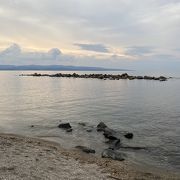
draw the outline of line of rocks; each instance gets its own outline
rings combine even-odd
[[[106,141],[106,143],[110,146],[102,152],[101,155],[102,158],[110,158],[114,160],[122,161],[125,159],[126,155],[118,151],[117,150],[121,149],[119,148],[126,149],[130,149],[137,150],[146,149],[143,147],[139,147],[123,146],[121,143],[120,137],[119,137],[117,132],[114,130],[109,128],[105,123],[101,122],[97,125],[96,130],[99,132],[103,132],[104,137],[109,141]],[[79,145],[79,146],[74,147],[86,153],[93,153],[97,152],[95,150],[88,147]],[[60,123],[58,127],[62,129],[66,130],[66,132],[70,132],[73,130],[71,125],[69,124],[71,123]],[[132,139],[133,137],[133,133],[126,133],[125,132],[124,137],[128,139]],[[84,123],[82,123],[79,125],[86,126],[86,124]]]
[[[135,76],[129,75],[126,73],[116,75],[108,74],[77,74],[78,73],[68,74],[59,73],[53,74],[43,74],[36,73],[32,74],[22,74],[19,76],[27,76],[44,77],[44,76],[51,77],[58,77],[75,78],[90,78],[106,80],[118,80],[122,79],[135,80],[135,79],[140,80],[152,80],[163,81],[167,81],[168,78],[163,76],[156,77],[152,76]]]

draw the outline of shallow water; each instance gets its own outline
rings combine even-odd
[[[99,121],[103,121],[111,128],[115,129],[122,134],[122,143],[126,145],[147,147],[147,150],[141,150],[137,151],[129,150],[125,150],[128,159],[135,161],[137,163],[151,165],[172,170],[176,170],[180,169],[180,99],[179,91],[180,87],[180,79],[176,78],[170,79],[166,82],[143,80],[122,80],[116,81],[92,79],[79,79],[40,77],[22,77],[18,74],[33,72],[0,71],[0,132],[13,133],[48,139],[56,141],[69,148],[79,145],[86,145],[96,149],[98,155],[107,146],[104,142],[105,140],[101,133],[96,132],[95,127]],[[71,122],[74,129],[72,133],[67,133],[56,127],[61,122]],[[134,139],[128,141],[123,136],[123,131],[129,131],[134,133]],[[87,126],[83,127],[78,124],[80,122],[87,122]],[[127,72],[130,74],[141,74],[136,72]],[[92,132],[87,132],[86,129],[92,129]],[[33,129],[30,125],[34,125]]]

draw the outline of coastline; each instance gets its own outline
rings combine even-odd
[[[27,180],[28,179],[54,179],[52,180],[61,179],[125,179],[173,179],[175,180],[180,179],[180,175],[175,173],[156,169],[156,170],[149,168],[148,169],[134,165],[129,162],[125,161],[116,161],[108,159],[98,158],[96,156],[84,153],[76,149],[67,150],[63,148],[60,144],[53,142],[41,139],[21,136],[12,134],[0,134],[0,154],[1,158],[0,165],[0,178],[5,179],[24,179],[25,176]]]

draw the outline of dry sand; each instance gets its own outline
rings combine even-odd
[[[47,180],[45,179],[52,180],[101,180],[116,179],[129,180],[134,179],[138,180],[155,179],[180,179],[180,176],[176,174],[165,172],[153,172],[149,170],[140,169],[136,168],[125,161],[123,162],[115,161],[107,159],[98,158],[93,155],[88,155],[77,150],[66,150],[62,148],[59,144],[51,142],[33,138],[25,137],[14,135],[0,134],[0,180]]]

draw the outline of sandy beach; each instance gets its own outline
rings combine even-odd
[[[56,143],[34,138],[25,137],[16,135],[6,134],[0,134],[0,179],[5,180],[12,180],[16,179],[21,180],[49,179],[53,180],[66,179],[87,179],[91,180],[100,179],[125,179],[123,180],[130,179],[180,179],[180,175],[167,172],[155,172],[148,169],[141,169],[134,166],[125,161],[121,162],[108,159],[97,158],[96,156],[92,155],[86,154],[75,149],[67,150],[62,147]]]

